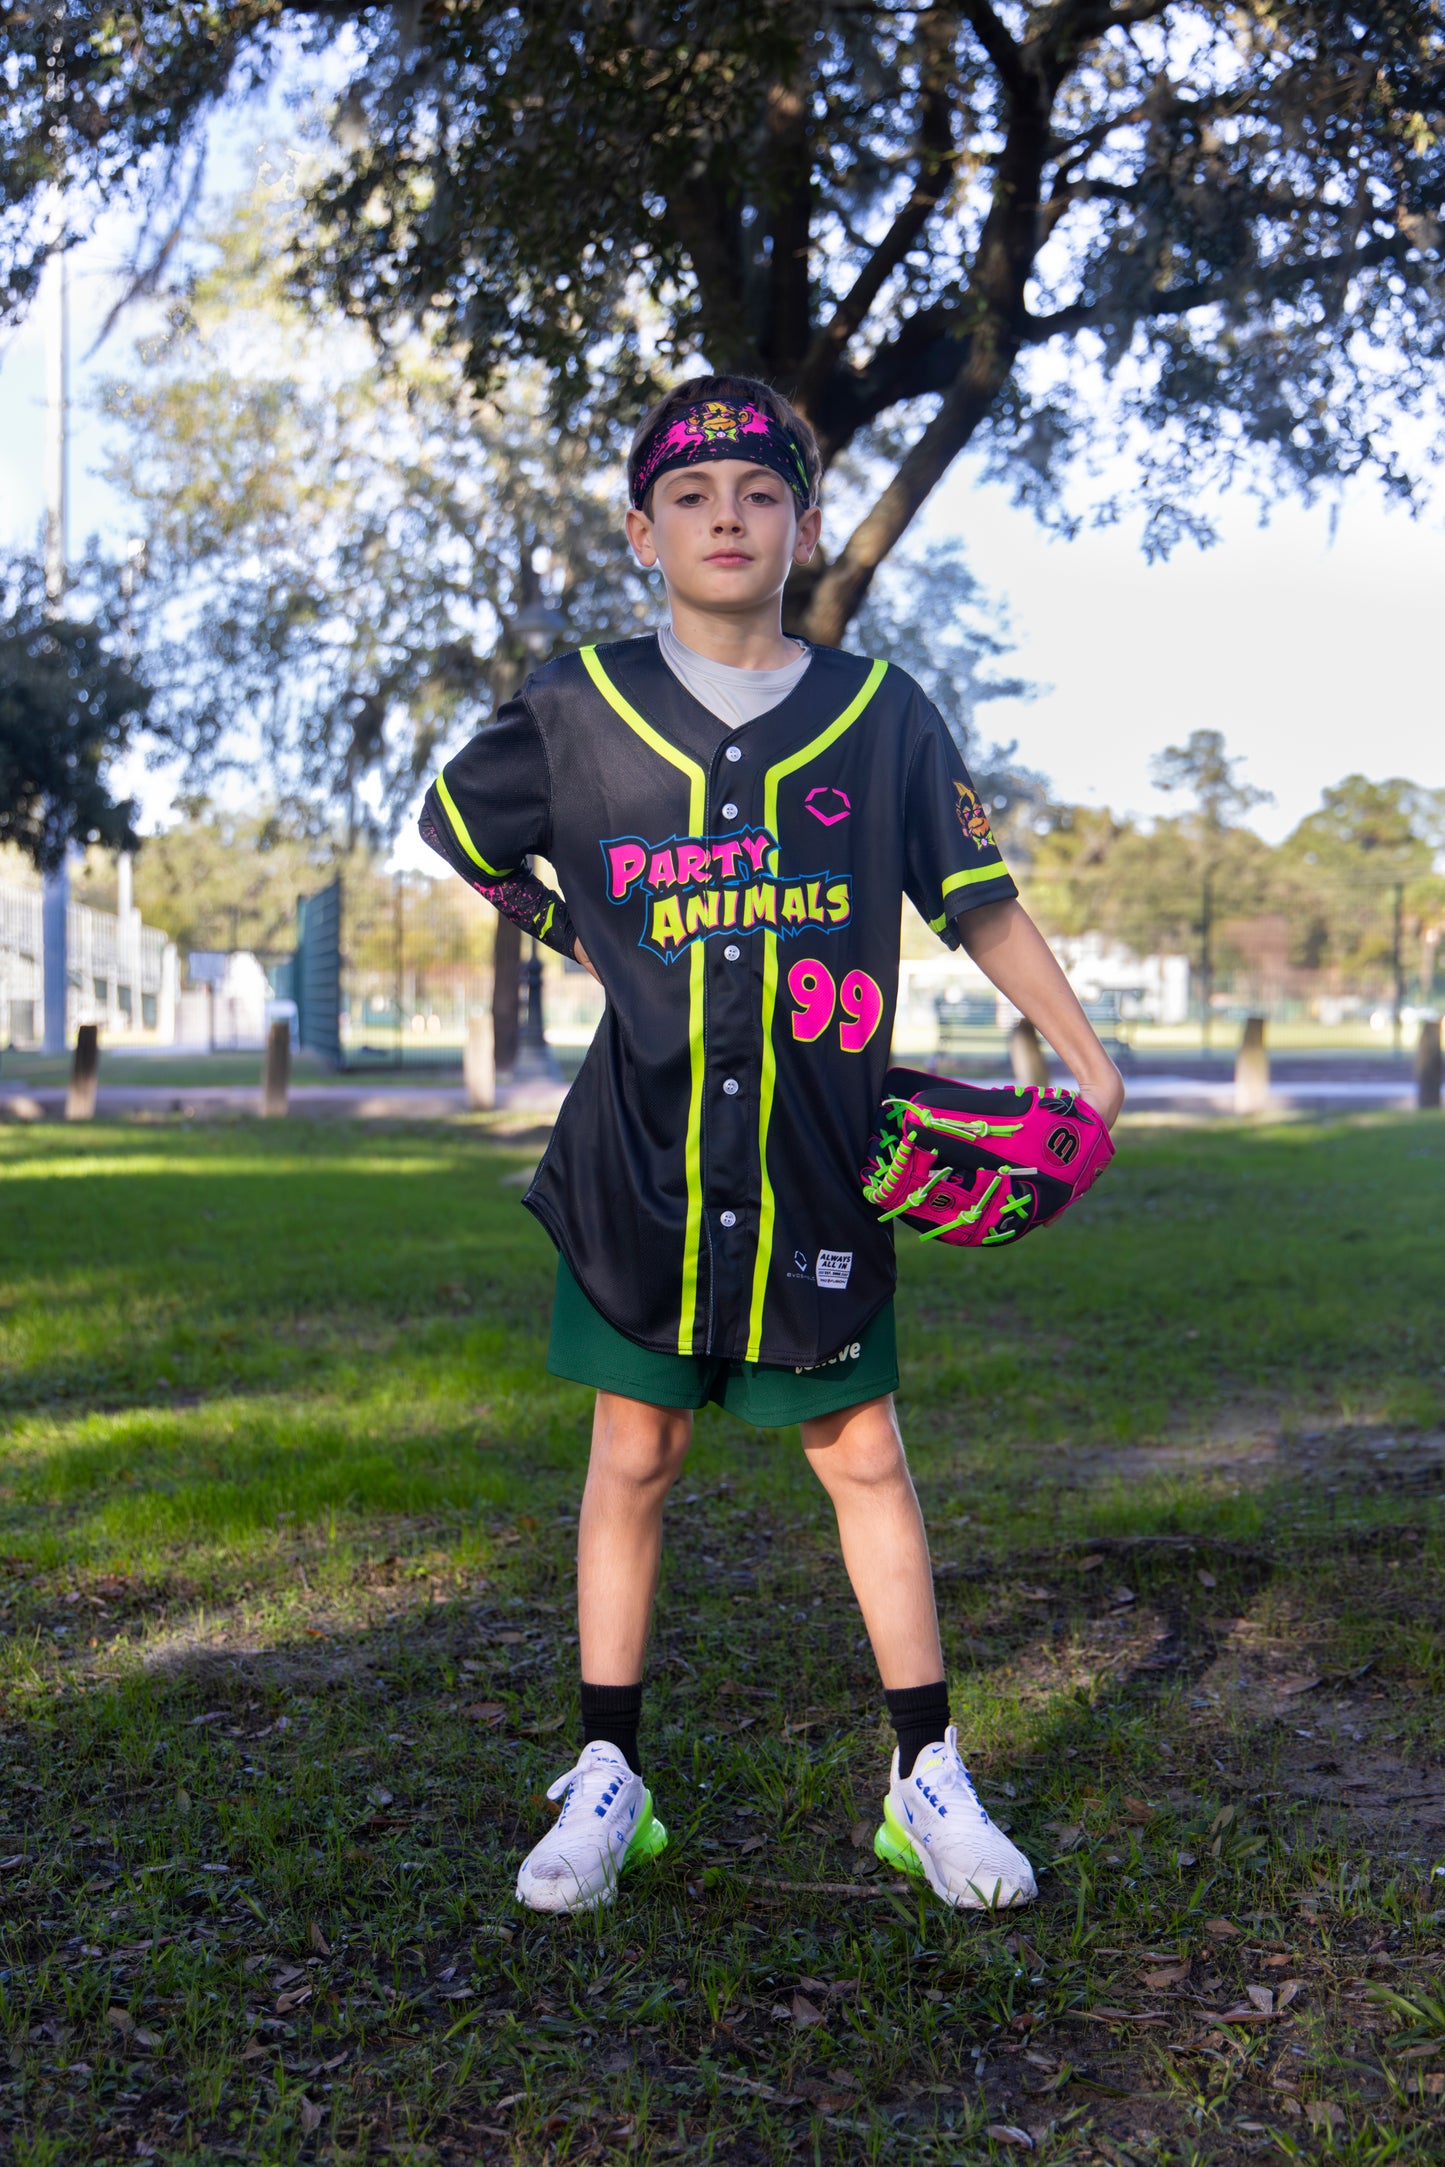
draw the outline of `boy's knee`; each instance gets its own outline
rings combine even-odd
[[[650,1407],[612,1395],[599,1394],[591,1461],[614,1480],[647,1489],[671,1482],[680,1470],[691,1442],[692,1418],[690,1411]]]
[[[856,1488],[880,1488],[910,1479],[903,1443],[890,1404],[881,1404],[863,1420],[846,1416],[839,1420],[825,1420],[805,1426],[804,1443],[815,1472],[827,1488],[843,1484]]]

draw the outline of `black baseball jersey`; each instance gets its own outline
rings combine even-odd
[[[837,650],[817,647],[799,684],[770,712],[731,730],[684,689],[649,636],[574,653],[547,665],[446,768],[428,796],[425,824],[468,878],[504,879],[538,851],[558,870],[568,923],[600,974],[608,1002],[527,1198],[596,1308],[628,1337],[654,1350],[798,1366],[830,1358],[887,1301],[896,1280],[892,1236],[863,1196],[859,1176],[878,1111],[896,1001],[901,899],[905,892],[949,946],[961,912],[1016,895],[963,762],[936,710],[905,672]]]

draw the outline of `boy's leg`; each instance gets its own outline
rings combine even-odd
[[[581,1674],[590,1685],[630,1687],[640,1682],[660,1562],[663,1509],[667,1495],[681,1468],[691,1441],[692,1417],[690,1410],[658,1407],[601,1389],[597,1395],[590,1460],[579,1519],[578,1544],[578,1610]]]
[[[638,1770],[637,1734],[643,1661],[660,1560],[662,1509],[691,1442],[691,1414],[598,1390],[589,1468],[579,1521],[578,1598],[584,1740],[577,1764],[550,1787],[549,1796],[562,1802],[562,1814],[520,1866],[518,1899],[539,1912],[568,1913],[610,1901],[619,1875],[634,1858],[656,1856],[668,1839]]]
[[[991,1822],[979,1802],[948,1719],[947,1691],[925,1531],[890,1396],[803,1423],[803,1447],[835,1507],[844,1561],[869,1634],[899,1740],[876,1848],[888,1862],[923,1876],[947,1904],[964,1908],[1003,1907],[1031,1900],[1037,1888],[1029,1862]]]
[[[861,1610],[886,1692],[934,1685],[944,1674],[927,1539],[890,1395],[802,1423],[803,1448],[835,1508],[845,1566]]]

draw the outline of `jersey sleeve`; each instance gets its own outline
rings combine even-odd
[[[936,710],[929,708],[909,769],[905,798],[905,886],[910,899],[928,924],[950,948],[960,945],[955,919],[981,905],[1016,898],[1018,891],[1004,864],[987,817],[964,762]]]
[[[529,866],[532,851],[546,851],[550,840],[550,778],[540,732],[525,700],[514,699],[446,766],[426,794],[418,826],[423,840],[443,857],[463,879],[521,929],[567,956],[574,955],[576,936],[563,900],[534,876]]]

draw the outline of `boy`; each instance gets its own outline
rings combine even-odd
[[[746,378],[710,375],[679,385],[640,425],[629,460],[630,546],[665,578],[671,622],[657,634],[561,657],[541,670],[437,779],[421,815],[424,838],[503,912],[599,977],[608,1007],[526,1200],[560,1250],[548,1370],[598,1388],[577,1548],[583,1750],[548,1795],[565,1800],[559,1820],[522,1864],[516,1893],[532,1909],[566,1913],[611,1900],[621,1869],[667,1842],[641,1774],[636,1730],[665,1499],[689,1449],[693,1410],[712,1399],[760,1427],[801,1426],[803,1451],[828,1493],[898,1739],[877,1847],[957,1907],[1010,1906],[1036,1894],[1031,1866],[981,1809],[951,1727],[927,1544],[894,1413],[893,1246],[858,1182],[891,1045],[901,897],[906,893],[948,946],[964,945],[1001,991],[1038,1024],[1111,1125],[1123,1086],[1009,879],[964,766],[936,711],[902,671],[783,637],[780,600],[788,573],[818,546],[820,460],[809,426],[770,388]],[[557,867],[565,902],[526,870],[533,851]]]

